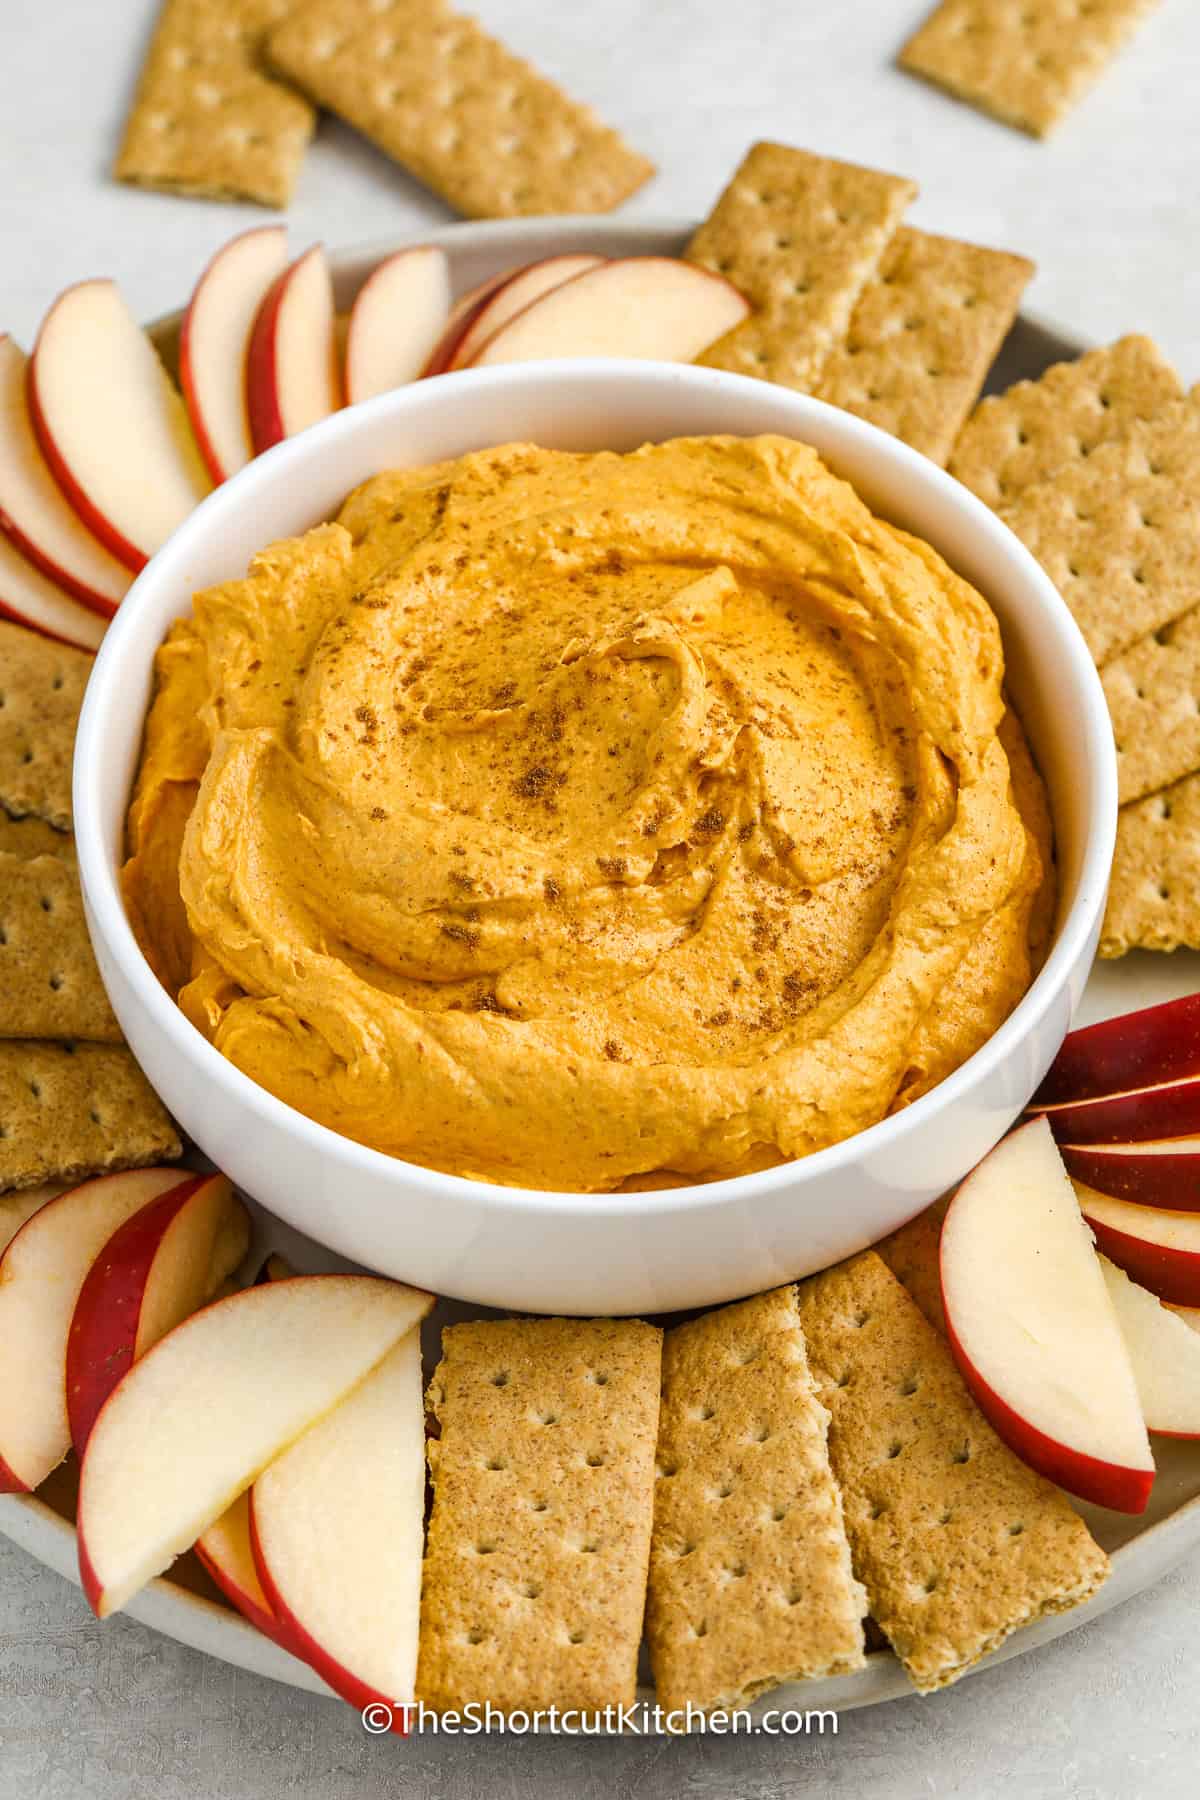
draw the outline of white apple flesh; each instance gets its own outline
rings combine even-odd
[[[307,428],[340,408],[341,400],[332,281],[324,249],[317,244],[284,270],[269,287],[255,318],[246,359],[246,397],[251,438],[256,454]]]
[[[198,1558],[219,1588],[243,1616],[267,1637],[286,1648],[292,1648],[263,1588],[255,1562],[250,1530],[249,1495],[247,1491],[241,1494],[198,1538],[194,1547]]]
[[[378,265],[360,289],[352,308],[347,329],[345,356],[345,382],[347,402],[352,405],[418,379],[446,326],[451,306],[449,267],[445,251],[433,246],[420,246],[398,252]]]
[[[553,289],[508,322],[479,348],[470,366],[478,368],[547,358],[607,356],[689,362],[746,319],[750,309],[742,294],[721,277],[673,258],[645,256],[608,261]]]
[[[456,299],[452,304],[443,329],[421,372],[422,378],[446,372],[451,359],[465,332],[488,298],[497,291],[519,271],[515,269],[509,269],[473,286]]]
[[[49,637],[88,651],[97,649],[104,636],[105,621],[99,614],[69,596],[17,551],[6,536],[0,534],[0,615]]]
[[[65,1190],[63,1183],[46,1183],[36,1187],[12,1191],[0,1195],[0,1256],[27,1220],[51,1199],[56,1197]]]
[[[1094,1234],[1098,1247],[1109,1259],[1161,1299],[1184,1306],[1200,1306],[1200,1213],[1135,1204],[1097,1192],[1077,1180],[1075,1184],[1080,1208]]]
[[[1154,1478],[1154,1465],[1142,1418],[1134,1374],[1080,1209],[1045,1121],[1038,1118],[1006,1137],[961,1185],[948,1208],[941,1239],[941,1277],[949,1340],[969,1389],[998,1434],[1032,1467],[1079,1497],[1131,1514],[1144,1510]]]
[[[125,1371],[168,1331],[212,1297],[241,1262],[249,1246],[249,1217],[224,1176],[212,1175],[167,1192],[127,1219],[106,1243],[85,1278],[74,1309],[66,1353],[67,1406],[73,1447],[80,1457],[99,1410]]]
[[[431,1308],[433,1296],[373,1277],[330,1274],[255,1285],[206,1307],[178,1325],[127,1372],[104,1405],[92,1429],[81,1466],[77,1527],[82,1586],[98,1617],[118,1610],[204,1532],[274,1459],[357,1385]]]
[[[179,353],[181,387],[196,439],[212,480],[219,484],[248,463],[254,454],[247,409],[247,360],[252,329],[267,292],[288,264],[286,228],[272,224],[241,233],[219,248],[200,277],[182,322]]]
[[[498,330],[547,293],[604,262],[603,257],[587,254],[564,254],[542,260],[518,270],[505,281],[476,308],[446,366],[451,371],[469,366],[475,355]]]
[[[37,1210],[15,1234],[0,1259],[0,1339],[10,1355],[8,1378],[0,1384],[0,1492],[33,1491],[65,1457],[71,1445],[65,1374],[68,1339],[76,1302],[90,1268],[114,1232],[132,1215],[160,1196],[198,1178],[176,1168],[155,1168],[102,1176],[67,1190]]]
[[[38,444],[28,409],[28,360],[10,337],[0,333],[0,528],[14,548],[54,586],[104,619],[112,616],[131,583],[130,572],[85,528],[53,478]]]
[[[42,323],[30,362],[29,406],[39,445],[56,482],[86,528],[125,566],[137,573],[204,497],[211,485],[191,433],[184,404],[152,346],[111,281],[93,279],[68,289],[55,301]]]
[[[397,1729],[414,1695],[420,1602],[425,1481],[425,1444],[419,1330],[413,1329],[354,1391],[264,1470],[250,1493],[250,1524],[256,1564],[265,1593],[289,1643],[338,1694],[359,1709],[376,1702],[392,1707]]]
[[[1098,1260],[1132,1364],[1147,1430],[1157,1434],[1181,1438],[1200,1438],[1200,1336],[1156,1297],[1101,1255]]]

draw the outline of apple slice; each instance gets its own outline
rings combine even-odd
[[[1030,1105],[1032,1111],[1063,1102],[1086,1100],[1103,1095],[1120,1094],[1156,1082],[1177,1082],[1189,1076],[1200,1076],[1200,993],[1119,1016],[1069,1034]]]
[[[673,258],[647,256],[611,260],[553,289],[499,329],[475,354],[472,368],[548,358],[604,356],[689,362],[748,317],[750,309],[744,297],[724,278]]]
[[[250,1492],[250,1525],[256,1563],[264,1591],[291,1645],[339,1695],[359,1709],[373,1703],[391,1706],[399,1729],[414,1696],[420,1603],[425,1483],[425,1443],[419,1330],[414,1328],[355,1390],[266,1468]]]
[[[271,285],[261,303],[252,328],[246,362],[246,394],[251,440],[257,453],[301,431],[337,410],[341,404],[332,281],[323,246],[316,245],[284,270]]]
[[[468,366],[476,354],[499,329],[547,293],[606,261],[603,257],[590,254],[563,254],[536,262],[516,271],[476,307],[446,365],[449,371]]]
[[[212,1297],[242,1260],[250,1243],[249,1217],[224,1176],[213,1175],[168,1191],[126,1220],[108,1240],[86,1276],[75,1305],[66,1352],[67,1408],[73,1447],[80,1457],[100,1409],[126,1370],[168,1331]]]
[[[1132,1364],[1145,1423],[1150,1432],[1178,1438],[1200,1438],[1200,1337],[1153,1294],[1137,1284],[1102,1254],[1098,1260]]]
[[[1196,1214],[1200,1212],[1200,1137],[1194,1136],[1133,1143],[1059,1144],[1064,1163],[1073,1179],[1104,1195],[1127,1200],[1141,1207],[1158,1208]]]
[[[244,1491],[197,1539],[194,1549],[210,1575],[232,1603],[256,1628],[286,1648],[290,1648],[281,1624],[275,1615],[259,1580],[250,1536],[249,1493]],[[254,1277],[256,1285],[293,1278],[295,1272],[278,1253],[270,1253]]]
[[[1178,1318],[1194,1332],[1200,1333],[1200,1308],[1183,1306],[1164,1301],[1162,1303],[1168,1311]]]
[[[211,485],[191,434],[184,404],[152,346],[111,280],[89,280],[68,289],[51,305],[39,332],[29,367],[29,405],[38,443],[56,481],[86,528],[126,567],[138,572],[207,493]]]
[[[200,1310],[175,1328],[127,1372],[97,1416],[82,1463],[77,1521],[81,1580],[94,1611],[102,1618],[117,1610],[200,1536],[290,1443],[345,1396],[432,1307],[433,1296],[376,1277],[329,1274],[255,1285]]]
[[[198,280],[183,320],[179,351],[181,388],[199,448],[213,482],[219,484],[250,461],[255,453],[248,420],[246,374],[250,336],[266,294],[287,265],[287,237],[284,225],[256,227],[233,238],[217,251]]]
[[[57,588],[105,618],[112,616],[131,583],[130,573],[86,529],[54,480],[39,448],[27,405],[28,360],[10,337],[0,333],[0,528],[15,548]]]
[[[1082,1101],[1064,1102],[1032,1110],[1043,1112],[1060,1144],[1092,1145],[1132,1143],[1148,1139],[1178,1138],[1200,1131],[1200,1078],[1189,1077],[1179,1081],[1157,1083]]]
[[[1142,1418],[1133,1371],[1081,1212],[1044,1119],[1025,1124],[1002,1141],[960,1186],[947,1211],[941,1238],[941,1277],[949,1341],[971,1393],[999,1435],[1031,1466],[1079,1497],[1125,1512],[1138,1513],[1146,1507],[1154,1477],[1154,1465]]]
[[[1138,1205],[1100,1193],[1077,1181],[1076,1186],[1080,1208],[1094,1234],[1099,1249],[1116,1264],[1162,1300],[1186,1306],[1200,1306],[1200,1216],[1191,1211],[1174,1211],[1152,1206]]]
[[[95,650],[104,637],[105,623],[99,614],[79,603],[50,581],[18,552],[5,535],[0,535],[0,615],[50,637],[89,651]]]
[[[65,1191],[61,1183],[47,1183],[35,1187],[7,1192],[0,1196],[0,1255],[28,1219],[50,1200]]]
[[[510,268],[477,284],[462,294],[452,305],[443,329],[421,372],[422,378],[445,372],[465,330],[477,314],[486,300],[508,282],[520,270]]]
[[[446,326],[451,307],[449,267],[445,252],[438,247],[423,246],[400,251],[379,264],[360,289],[350,314],[345,349],[345,384],[348,404],[354,404],[418,379]]]
[[[67,1190],[38,1209],[15,1234],[0,1259],[0,1340],[14,1355],[19,1345],[19,1378],[0,1383],[0,1492],[33,1491],[61,1461],[71,1446],[65,1376],[68,1337],[76,1302],[92,1263],[125,1220],[162,1195],[184,1185],[194,1185],[200,1178],[175,1168],[153,1168],[102,1176]]]
[[[194,1547],[198,1557],[216,1584],[242,1615],[268,1638],[288,1649],[293,1648],[262,1586],[255,1561],[250,1528],[250,1495],[244,1491],[198,1538]]]

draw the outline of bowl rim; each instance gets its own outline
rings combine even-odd
[[[1116,834],[1117,770],[1109,717],[1098,673],[1071,611],[1031,553],[982,501],[923,455],[866,421],[809,396],[776,389],[775,397],[796,408],[795,434],[802,439],[805,417],[836,419],[837,429],[873,458],[890,461],[954,508],[983,548],[990,546],[1032,592],[1082,701],[1086,741],[1081,745],[1087,825],[1075,897],[1061,920],[1045,962],[1008,1017],[974,1053],[917,1101],[837,1143],[765,1170],[670,1188],[617,1193],[531,1188],[476,1180],[389,1155],[339,1133],[280,1100],[225,1058],[187,1019],[153,973],[134,936],[100,826],[106,716],[117,701],[127,640],[133,636],[139,596],[210,530],[219,530],[224,509],[264,486],[287,482],[293,465],[408,403],[434,383],[421,381],[344,409],[268,450],[209,494],[138,574],[99,647],[78,722],[73,770],[73,808],[79,870],[89,924],[128,983],[132,996],[176,1053],[224,1091],[227,1100],[291,1135],[322,1159],[404,1189],[415,1179],[433,1196],[527,1213],[604,1215],[615,1221],[722,1208],[846,1170],[866,1153],[879,1154],[985,1079],[1037,1029],[1085,954],[1104,905]],[[544,382],[563,392],[574,379],[670,381],[753,398],[763,385],[752,378],[692,365],[614,358],[569,358],[454,372],[434,378],[441,393]]]

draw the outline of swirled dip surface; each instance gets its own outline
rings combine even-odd
[[[682,440],[628,454],[569,455],[516,444],[430,468],[380,475],[350,496],[338,521],[264,550],[245,577],[202,593],[163,646],[130,823],[125,888],[136,931],[159,976],[221,1052],[268,1090],[341,1133],[401,1157],[488,1181],[581,1190],[717,1177],[803,1155],[859,1131],[939,1080],[981,1044],[1024,992],[1047,920],[1049,835],[1041,787],[1002,694],[1001,638],[989,606],[928,547],[882,522],[802,444],[770,438]]]

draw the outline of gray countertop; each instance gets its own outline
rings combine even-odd
[[[623,1795],[650,1792],[715,1800],[791,1794],[918,1796],[1174,1796],[1195,1793],[1199,1748],[1194,1611],[1200,1612],[1200,1558],[1097,1624],[938,1696],[845,1715],[837,1737],[604,1742],[370,1739],[350,1709],[276,1686],[195,1654],[122,1618],[98,1626],[75,1589],[0,1539],[0,1795],[36,1800],[368,1800],[368,1796]],[[1101,86],[1049,144],[1037,144],[970,112],[891,68],[893,52],[926,9],[924,0],[607,0],[604,6],[552,6],[545,0],[473,0],[472,11],[623,128],[664,170],[629,209],[636,216],[704,211],[751,139],[770,135],[912,175],[922,184],[913,219],[926,227],[1028,253],[1041,265],[1027,303],[1097,340],[1134,328],[1154,334],[1190,382],[1200,378],[1200,123],[1200,9],[1193,0],[1166,0]],[[207,256],[225,237],[265,216],[256,210],[191,202],[117,188],[106,177],[155,0],[2,0],[0,67],[0,324],[27,344],[49,299],[72,279],[111,273],[144,317],[179,305]],[[445,215],[442,206],[345,130],[326,122],[307,161],[289,223],[297,246],[319,236],[336,245],[409,232]]]

